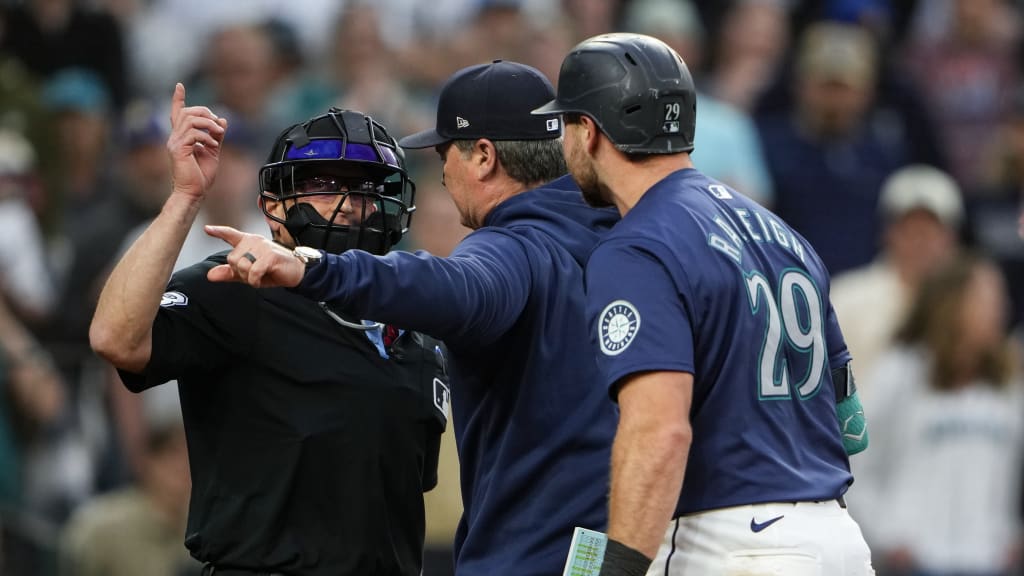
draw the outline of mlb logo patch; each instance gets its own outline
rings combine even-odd
[[[716,184],[712,184],[708,188],[712,195],[719,199],[726,200],[734,198],[731,193],[724,186]]]
[[[548,132],[553,132],[559,130],[560,123],[558,118],[551,118],[546,120],[546,128]]]
[[[446,421],[448,420],[450,399],[450,392],[448,386],[438,378],[435,377],[433,381],[434,403],[435,407],[440,411]]]

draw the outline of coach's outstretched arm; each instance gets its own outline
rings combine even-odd
[[[173,190],[158,216],[126,253],[111,273],[101,293],[90,329],[90,343],[94,351],[118,368],[133,372],[141,372],[149,362],[151,350],[152,326],[175,262],[202,201],[216,174],[220,149],[227,125],[226,119],[219,118],[209,109],[201,106],[185,107],[185,88],[180,83],[175,86],[171,110],[171,132],[166,146],[172,164]]]
[[[340,254],[326,254],[324,260],[307,277],[305,267],[290,251],[262,236],[244,233],[229,227],[207,225],[206,232],[229,243],[233,248],[225,264],[212,268],[208,274],[209,280],[243,282],[256,287],[288,287],[311,299],[328,302],[355,315],[426,333],[449,342],[489,343],[501,335],[517,320],[529,297],[530,289],[530,263],[520,241],[505,232],[491,229],[476,231],[466,238],[449,257],[441,258],[422,251],[413,254],[395,251],[383,256],[376,256],[360,250],[350,250]],[[251,263],[241,256],[250,253],[255,261]]]

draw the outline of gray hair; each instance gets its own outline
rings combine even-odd
[[[566,174],[567,170],[562,149],[562,138],[554,139],[528,140],[515,141],[511,140],[493,140],[498,160],[508,175],[513,179],[525,185],[534,185],[547,182]],[[475,140],[455,140],[454,144],[465,157],[472,151]]]

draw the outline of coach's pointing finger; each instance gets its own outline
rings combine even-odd
[[[210,236],[218,238],[229,244],[233,247],[237,245],[247,234],[229,226],[211,225],[204,226],[204,231]]]

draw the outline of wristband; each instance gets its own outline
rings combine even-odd
[[[644,576],[653,561],[639,551],[610,538],[607,542],[599,576]]]
[[[856,391],[850,396],[844,399],[836,407],[845,451],[849,455],[853,455],[863,451],[868,447],[869,441],[867,424],[862,406]]]

